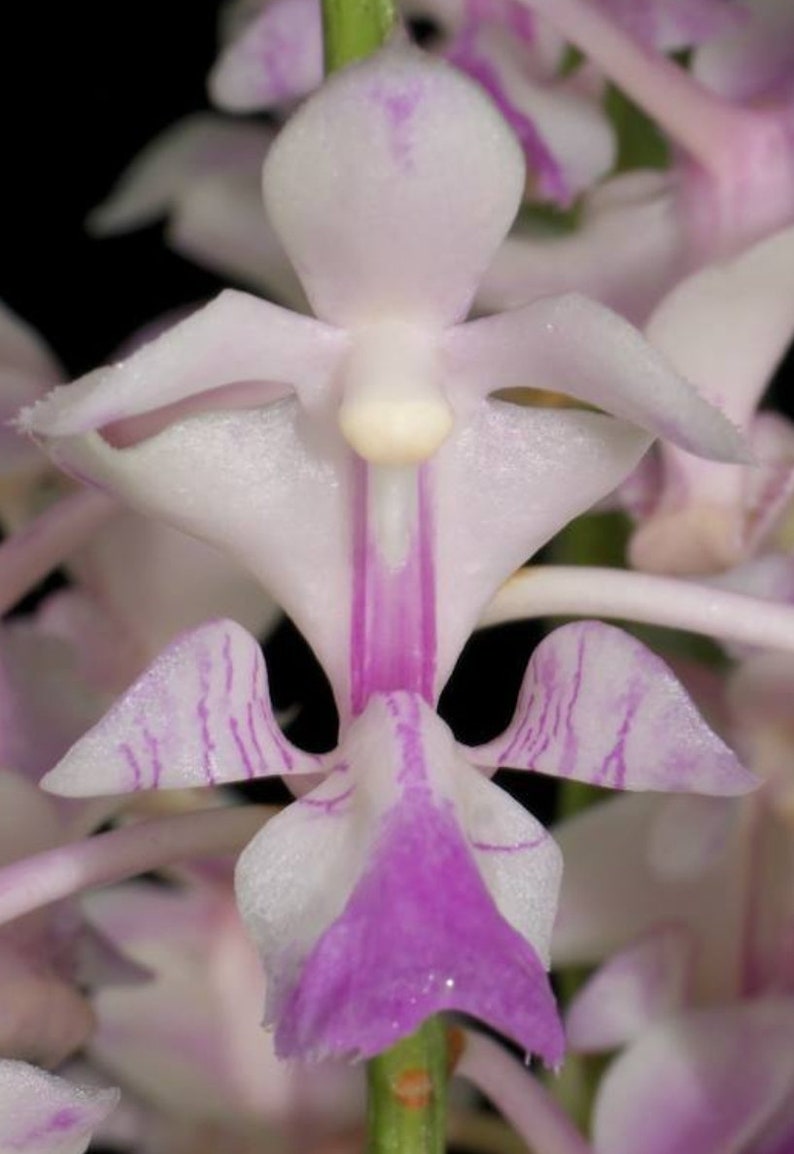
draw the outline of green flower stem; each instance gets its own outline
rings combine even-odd
[[[446,1030],[440,1018],[434,1015],[413,1034],[403,1039],[368,1063],[368,1131],[367,1154],[443,1154],[445,1147],[445,1107],[448,1061]]]
[[[328,74],[372,53],[385,43],[394,27],[396,16],[393,0],[322,0],[322,11],[325,70]]]

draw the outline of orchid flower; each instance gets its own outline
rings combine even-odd
[[[681,153],[667,173],[638,172],[623,174],[585,198],[582,228],[558,241],[517,234],[498,254],[480,289],[481,307],[513,305],[572,284],[617,308],[637,323],[644,322],[655,305],[683,277],[706,264],[730,256],[790,225],[794,200],[794,157],[791,146],[790,82],[793,38],[789,5],[782,1],[750,5],[747,13],[737,11],[730,27],[694,52],[691,75],[651,50],[644,35],[637,40],[603,9],[623,7],[581,0],[550,4],[543,0],[527,0],[531,9],[573,43],[619,87],[653,118]],[[671,18],[684,7],[669,0],[661,0],[658,10]],[[637,6],[641,22],[645,4]]]
[[[138,1116],[147,1150],[169,1150],[208,1129],[215,1130],[219,1150],[244,1139],[277,1143],[282,1136],[312,1150],[322,1137],[345,1133],[359,1118],[364,1090],[357,1072],[337,1065],[300,1071],[275,1059],[270,1038],[258,1027],[265,987],[258,956],[240,921],[234,902],[231,867],[220,859],[189,871],[188,884],[169,889],[138,882],[92,894],[84,902],[91,920],[120,950],[153,973],[153,980],[139,986],[100,991],[93,1000],[98,1023],[86,1056],[118,1085]]]
[[[101,715],[102,703],[79,676],[69,650],[61,641],[43,635],[29,622],[17,621],[4,625],[1,636],[0,711],[3,720],[0,747],[0,859],[4,866],[30,855],[62,847],[87,833],[111,813],[107,802],[75,803],[49,797],[36,788],[42,773]],[[0,929],[0,988],[5,1009],[0,1020],[0,1054],[6,1058],[22,1058],[55,1067],[86,1042],[94,1026],[94,1013],[85,993],[99,984],[138,981],[142,973],[89,924],[77,903],[70,898]]]
[[[263,177],[267,211],[321,321],[230,291],[123,363],[60,390],[21,418],[59,462],[136,505],[229,550],[267,583],[309,638],[332,683],[342,723],[339,748],[318,758],[289,745],[274,722],[260,648],[232,622],[214,622],[179,639],[48,776],[48,787],[72,795],[283,776],[291,783],[305,774],[312,789],[267,826],[242,855],[236,878],[241,911],[265,959],[277,1052],[284,1056],[373,1055],[441,1008],[462,1009],[489,1022],[555,1065],[563,1041],[543,969],[555,906],[560,856],[544,829],[481,774],[505,764],[626,787],[742,793],[754,784],[726,747],[709,732],[662,662],[625,635],[596,623],[559,630],[534,654],[514,724],[502,738],[471,751],[461,748],[432,708],[463,643],[496,585],[529,553],[633,468],[657,431],[693,450],[732,460],[742,453],[730,424],[686,386],[623,320],[576,297],[546,301],[511,314],[463,324],[478,278],[516,211],[524,186],[523,155],[493,105],[462,75],[414,50],[395,48],[336,75],[298,111],[270,149]],[[528,376],[615,413],[529,409],[485,397]]]
[[[63,1079],[46,1073],[22,1062],[2,1060],[0,1064],[0,1150],[22,1154],[84,1154],[94,1132],[118,1102],[118,1092],[113,1090],[94,1090],[71,1085]]]
[[[178,122],[149,144],[122,176],[108,198],[89,217],[89,228],[100,237],[118,234],[167,216],[167,242],[180,254],[288,305],[308,312],[306,299],[275,231],[263,215],[259,184],[259,170],[272,140],[272,130],[260,125],[233,122],[211,114],[200,114]],[[536,23],[517,0],[431,0],[423,7],[404,3],[405,16],[415,13],[437,20],[444,34],[436,50],[479,82],[494,100],[519,137],[529,164],[530,195],[565,205],[612,167],[615,153],[614,133],[600,105],[601,85],[586,68],[570,78],[559,77],[565,43]],[[321,85],[323,77],[320,0],[270,0],[257,6],[232,4],[226,20],[227,40],[208,81],[212,104],[226,112],[268,111],[282,114]]]
[[[793,893],[794,867],[791,690],[794,668],[791,656],[758,652],[743,660],[723,685],[712,674],[711,707],[765,784],[751,799],[623,799],[590,810],[559,828],[568,866],[557,926],[558,960],[609,958],[574,999],[567,1022],[571,1046],[587,1051],[627,1046],[607,1072],[597,1096],[594,1119],[596,1149],[623,1154],[637,1145],[665,1154],[690,1146],[709,1154],[730,1148],[740,1154],[787,1150],[794,1134],[794,1064],[791,1060],[790,1031],[794,1013]]]
[[[682,282],[655,310],[645,329],[649,341],[668,355],[672,363],[747,434],[757,462],[754,466],[714,465],[663,442],[639,467],[637,478],[630,482],[638,527],[630,543],[630,558],[637,567],[659,572],[697,573],[731,568],[748,559],[760,548],[767,547],[787,508],[794,485],[794,436],[790,422],[780,415],[756,412],[762,396],[794,333],[794,228],[754,246],[735,260],[710,266]],[[720,340],[703,340],[703,332],[720,331]]]

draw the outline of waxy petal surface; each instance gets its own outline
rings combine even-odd
[[[252,388],[248,403],[273,400],[275,384],[310,397],[328,384],[346,348],[346,334],[247,294],[229,290],[119,364],[96,370],[71,385],[54,390],[46,400],[19,415],[22,429],[44,439],[80,434],[110,426],[128,418],[165,410],[161,425],[189,410],[178,403],[193,401],[192,409],[199,407],[194,398],[230,384],[262,385],[262,391]],[[202,399],[203,408],[234,407],[235,398],[216,394]],[[152,431],[141,427],[138,438]]]
[[[83,1089],[25,1063],[14,1061],[0,1061],[0,1149],[15,1154],[82,1154],[87,1149],[93,1133],[118,1103],[119,1091]]]
[[[158,517],[227,551],[262,583],[310,640],[329,675],[340,704],[347,701],[350,592],[347,570],[352,529],[352,462],[340,435],[319,430],[308,439],[301,411],[292,399],[265,408],[241,412],[207,413],[174,424],[152,439],[125,450],[115,449],[97,434],[57,441],[51,451],[67,468],[91,475],[97,483],[111,489],[140,511]]]
[[[743,794],[757,787],[757,779],[743,768],[729,748],[710,730],[667,665],[633,637],[609,625],[584,621],[563,626],[544,639],[533,654],[524,679],[514,720],[499,739],[471,751],[474,762],[485,766],[523,768],[612,788],[714,793],[721,795]]]
[[[431,466],[436,498],[436,589],[444,601],[444,611],[438,615],[437,687],[440,691],[477,619],[498,586],[562,527],[612,489],[620,476],[625,476],[649,446],[649,435],[625,423],[595,413],[526,407],[494,401],[481,405],[440,450],[437,461]],[[455,598],[446,598],[443,591],[454,587]]]
[[[523,158],[516,141],[494,107],[466,77],[413,49],[394,48],[336,74],[295,114],[270,151],[264,177],[265,207],[319,317],[347,326],[363,325],[393,314],[432,327],[458,322],[466,314],[479,278],[510,225],[519,203],[524,180]]]
[[[462,1009],[501,1029],[553,1064],[559,1060],[562,1040],[538,950],[546,951],[560,866],[555,844],[535,821],[462,762],[448,730],[415,694],[376,695],[334,759],[328,781],[274,820],[242,855],[236,875],[242,915],[263,951],[270,980],[268,1018],[277,1022],[276,1047],[285,1056],[371,1056],[416,1027],[426,1016],[440,1009]]]
[[[317,760],[290,745],[279,730],[270,706],[265,665],[258,642],[232,621],[213,622],[181,637],[165,651],[43,781],[44,788],[69,796],[120,793],[156,788],[181,788],[317,770]]]
[[[648,1033],[613,1064],[602,1081],[594,1116],[595,1147],[599,1154],[634,1154],[639,1148],[646,1154],[678,1154],[686,1150],[709,1154],[761,1149],[760,1138],[794,1092],[794,1048],[790,1045],[794,1021],[794,999],[771,999],[691,1013]]]
[[[451,389],[460,388],[483,394],[522,385],[559,392],[598,407],[693,452],[719,460],[744,461],[748,454],[734,426],[716,409],[706,403],[663,356],[656,352],[631,325],[613,312],[573,292],[560,297],[543,299],[520,309],[476,321],[451,331],[445,343]]]

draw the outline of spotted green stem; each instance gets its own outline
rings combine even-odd
[[[445,1027],[438,1015],[429,1019],[416,1031],[368,1063],[368,1131],[367,1154],[443,1154],[445,1147],[445,1105],[448,1070],[448,1053]]]

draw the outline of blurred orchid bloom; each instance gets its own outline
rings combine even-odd
[[[99,237],[121,233],[167,217],[167,242],[181,255],[300,311],[310,311],[302,289],[274,229],[263,212],[260,188],[261,166],[275,133],[262,125],[236,123],[211,114],[199,114],[178,122],[150,143],[123,174],[105,202],[92,212],[88,226]],[[490,94],[519,137],[530,167],[529,196],[566,205],[610,169],[615,159],[614,133],[600,105],[601,83],[588,68],[567,79],[560,76],[565,45],[559,37],[537,23],[517,0],[429,0],[426,6],[404,3],[403,12],[438,22],[440,37],[436,50],[474,78]],[[323,76],[320,0],[267,0],[258,4],[231,4],[223,22],[225,43],[208,81],[214,106],[231,113],[267,111],[282,115],[320,86]]]
[[[680,154],[667,173],[637,172],[623,174],[585,196],[581,226],[572,234],[556,239],[517,234],[500,250],[482,283],[478,300],[483,308],[513,306],[571,285],[612,306],[637,323],[644,323],[657,303],[683,277],[713,261],[724,259],[786,228],[792,221],[794,182],[790,99],[794,38],[790,6],[780,0],[757,3],[730,14],[726,29],[693,52],[691,75],[650,48],[639,27],[648,8],[637,4],[637,21],[624,27],[609,15],[626,6],[585,0],[527,0],[530,9],[580,48],[587,58],[656,121]],[[657,10],[670,18],[687,6],[661,0]]]
[[[626,799],[596,807],[559,827],[567,868],[556,932],[556,955],[561,962],[608,958],[572,1003],[567,1026],[572,1048],[589,1051],[627,1046],[604,1077],[595,1106],[595,1149],[624,1154],[638,1146],[666,1154],[690,1147],[711,1154],[730,1149],[745,1154],[788,1150],[794,1137],[794,1065],[790,1042],[794,1011],[794,777],[791,770],[794,741],[790,707],[794,665],[790,655],[757,653],[742,662],[723,685],[715,675],[699,674],[719,722],[766,784],[752,796],[736,802],[723,799]]]
[[[527,10],[514,0],[427,0],[426,4],[406,3],[403,12],[434,22],[439,31],[437,51],[480,84],[493,99],[518,137],[528,163],[531,197],[566,206],[585,188],[605,174],[615,161],[615,136],[599,101],[601,87],[585,69],[568,79],[560,75],[565,43],[547,30],[538,29]],[[278,109],[310,94],[323,79],[321,15],[319,0],[265,0],[259,12],[237,26],[209,77],[210,96],[217,106],[233,113]]]
[[[479,773],[507,765],[625,787],[742,793],[754,785],[727,748],[707,729],[666,667],[636,641],[598,622],[561,629],[533,657],[514,723],[500,739],[472,751],[459,746],[432,706],[492,590],[518,563],[631,470],[656,433],[724,460],[742,456],[734,429],[687,386],[628,324],[601,308],[573,296],[463,325],[479,275],[511,222],[525,184],[521,151],[491,103],[459,72],[412,49],[393,48],[337,74],[299,110],[271,148],[264,172],[266,209],[319,317],[317,321],[231,291],[124,362],[58,391],[21,419],[62,465],[98,481],[137,506],[226,548],[267,583],[311,641],[332,683],[341,719],[340,748],[318,758],[289,745],[274,721],[260,647],[232,622],[214,622],[179,639],[48,776],[48,788],[74,795],[243,780],[272,774],[309,779],[310,791],[269,824],[244,853],[237,869],[238,900],[268,971],[268,1010],[280,1056],[372,1056],[440,1009],[462,1009],[501,1029],[554,1065],[561,1057],[562,1038],[542,963],[553,921],[560,864],[556,846],[536,821]],[[533,409],[489,399],[486,395],[527,375],[616,414]]]
[[[260,587],[214,549],[157,522],[118,509],[82,516],[76,502],[96,500],[90,489],[52,504],[52,495],[46,491],[62,480],[40,449],[11,426],[11,418],[18,410],[21,399],[33,404],[63,378],[63,372],[37,335],[8,309],[0,308],[0,470],[0,522],[5,530],[18,531],[24,544],[26,526],[34,522],[38,538],[49,536],[67,567],[77,586],[49,597],[36,614],[35,633],[58,635],[70,644],[94,690],[89,696],[95,715],[86,719],[84,728],[98,715],[98,693],[108,697],[127,685],[176,634],[216,613],[230,613],[259,635],[271,624],[277,611]],[[33,520],[48,500],[51,504],[44,523]],[[77,515],[70,519],[62,505],[71,501]],[[27,691],[28,702],[37,698],[32,682]],[[38,771],[48,768],[45,758]],[[25,555],[19,568],[29,563]]]
[[[208,112],[182,119],[153,140],[124,172],[107,199],[92,212],[87,227],[97,236],[112,236],[168,218],[167,241],[174,250],[210,270],[260,290],[283,303],[306,312],[308,308],[302,288],[263,209],[261,193],[261,168],[274,134],[272,129],[259,124],[236,123]]]
[[[163,1154],[210,1133],[218,1151],[258,1141],[270,1149],[316,1149],[322,1140],[351,1131],[363,1110],[363,1085],[359,1071],[336,1065],[301,1070],[275,1060],[271,1038],[259,1026],[265,984],[258,956],[235,908],[231,866],[220,860],[207,869],[189,871],[188,884],[169,889],[139,882],[93,894],[85,902],[93,923],[124,953],[152,972],[154,979],[144,985],[100,992],[93,1001],[98,1022],[86,1056],[121,1088],[130,1111],[138,1116],[139,1140],[149,1154]]]
[[[22,1154],[84,1154],[95,1131],[114,1108],[118,1100],[118,1091],[89,1089],[73,1085],[61,1078],[53,1076],[23,1062],[0,1060],[0,1150]]]
[[[757,462],[752,466],[706,463],[666,442],[659,442],[622,489],[638,525],[630,543],[630,559],[636,567],[650,571],[689,574],[727,570],[749,559],[759,549],[774,548],[774,535],[788,507],[794,487],[794,430],[786,417],[757,411],[766,388],[794,333],[794,228],[754,246],[733,260],[712,265],[685,280],[668,295],[652,315],[644,331],[650,342],[666,354],[678,370],[745,432]],[[703,340],[704,332],[720,332],[720,340]]]
[[[36,784],[46,769],[98,718],[102,706],[78,675],[66,645],[42,635],[28,623],[16,622],[4,626],[0,635],[2,665],[0,671],[0,713],[3,719],[0,752],[0,861],[3,865],[70,842],[90,830],[108,814],[108,803],[65,803],[41,793]],[[4,1009],[0,1022],[0,1055],[5,1058],[25,1058],[51,1067],[56,1066],[85,1043],[94,1026],[94,1015],[84,991],[98,982],[135,980],[141,974],[92,929],[75,902],[69,900],[0,928],[0,987]]]

